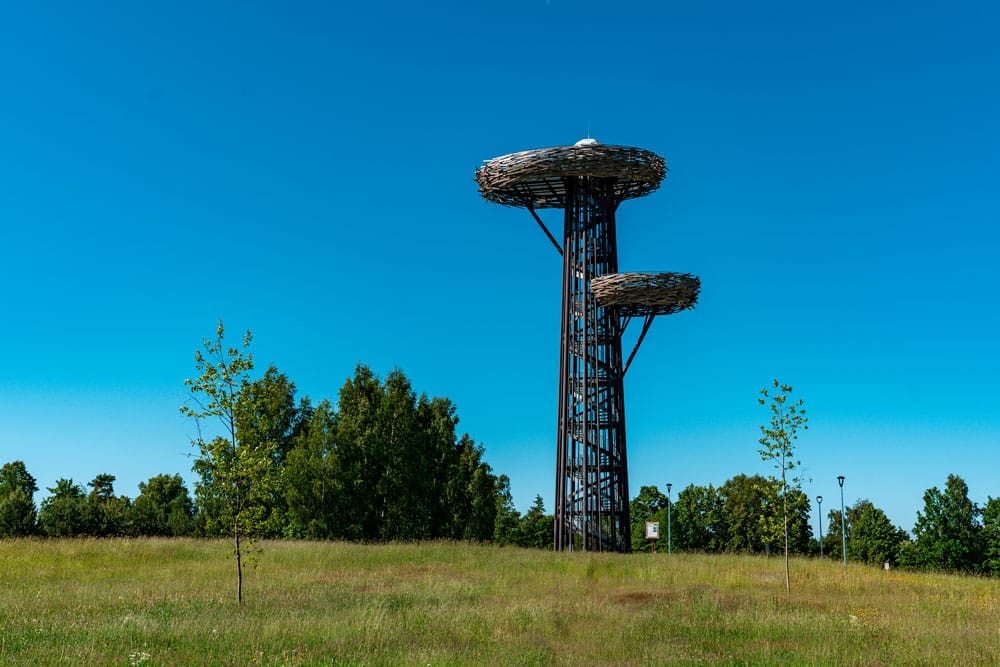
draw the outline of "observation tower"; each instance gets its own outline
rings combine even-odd
[[[631,541],[623,384],[624,377],[654,318],[693,307],[701,287],[698,277],[684,273],[618,273],[616,210],[623,201],[649,194],[658,188],[667,170],[663,158],[640,148],[606,145],[588,138],[569,146],[523,151],[488,160],[475,172],[481,196],[500,205],[526,208],[562,257],[562,293],[555,499],[554,550],[630,551]],[[562,243],[549,230],[536,211],[549,208],[564,209]],[[635,317],[644,320],[638,339],[627,358],[622,355],[622,333]]]

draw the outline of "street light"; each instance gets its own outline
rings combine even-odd
[[[671,534],[671,505],[672,503],[670,498],[672,483],[666,483],[667,490],[668,508],[668,554],[672,553]]]
[[[846,542],[846,526],[844,509],[843,488],[845,477],[841,475],[837,477],[840,488],[841,498],[841,502],[842,542],[843,560],[845,567],[847,563]]]
[[[816,497],[816,499],[818,506],[818,515],[819,535],[819,539],[820,557],[823,558],[823,546],[822,523],[822,502],[823,498],[821,495]]]

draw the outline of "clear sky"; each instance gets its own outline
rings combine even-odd
[[[670,172],[659,192],[621,205],[618,216],[621,269],[695,272],[702,277],[702,298],[696,310],[656,320],[625,381],[632,494],[645,484],[720,484],[737,473],[770,472],[756,454],[758,427],[767,417],[756,392],[775,377],[793,385],[812,417],[798,450],[825,509],[840,505],[835,476],[846,475],[845,500],[870,499],[911,530],[925,490],[959,473],[977,502],[1000,495],[1000,315],[997,308],[1000,147],[1000,9],[986,2],[615,2],[514,0],[489,3],[5,2],[0,20],[0,461],[23,459],[44,489],[63,476],[84,484],[103,471],[118,476],[117,491],[135,497],[138,483],[158,473],[181,473],[191,485],[191,424],[178,414],[196,348],[222,317],[234,341],[249,327],[260,371],[273,362],[313,399],[333,397],[359,361],[382,375],[400,367],[419,391],[448,396],[495,470],[510,475],[518,509],[526,510],[537,492],[553,508],[560,282],[560,258],[525,211],[488,204],[477,193],[473,170],[486,159],[520,150],[572,143],[589,134],[606,143],[640,146],[665,156]]]

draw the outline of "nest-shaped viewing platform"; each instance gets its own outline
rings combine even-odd
[[[667,171],[663,158],[647,150],[627,146],[604,145],[592,140],[585,140],[575,145],[523,151],[502,156],[487,161],[475,172],[480,192],[485,199],[503,205],[536,208],[565,208],[566,202],[565,178],[581,176],[616,179],[614,186],[617,201],[644,196],[658,188]]]
[[[624,317],[666,315],[673,314],[691,308],[696,304],[700,290],[700,279],[693,274],[665,272],[661,273],[648,273],[629,272],[625,273],[609,274],[594,278],[590,282],[591,290],[599,306],[617,306],[620,315]]]

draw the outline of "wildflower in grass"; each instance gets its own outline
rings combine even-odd
[[[150,653],[143,651],[137,651],[129,654],[129,665],[133,667],[149,663],[151,657]]]

